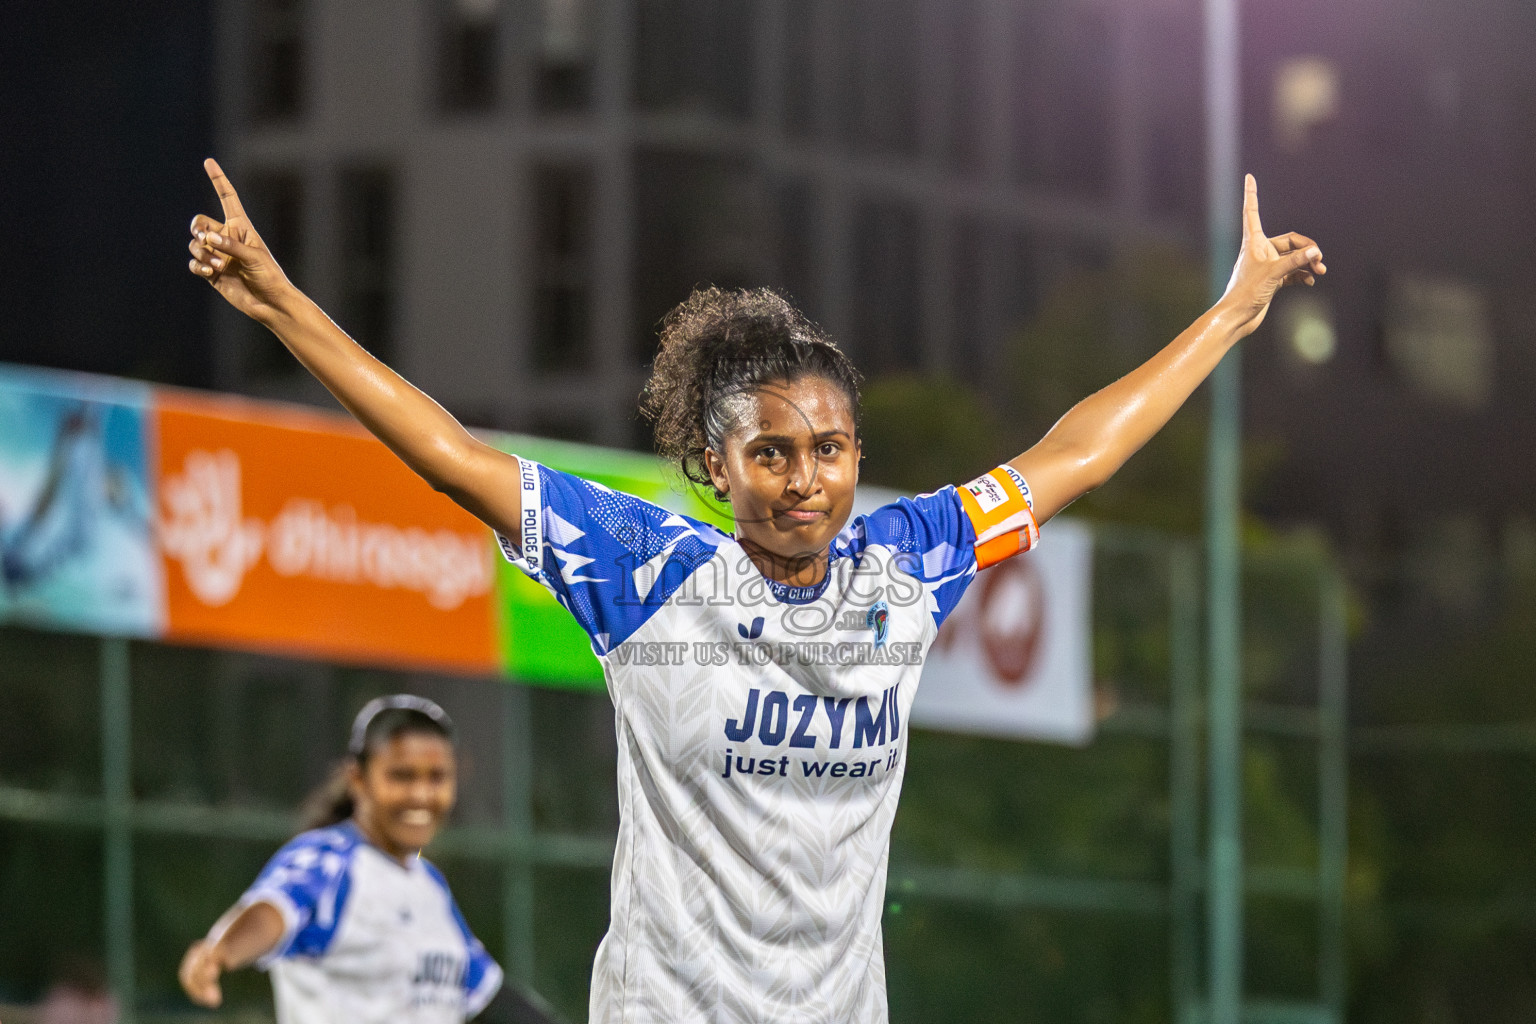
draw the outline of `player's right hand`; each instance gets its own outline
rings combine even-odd
[[[189,270],[194,274],[206,280],[234,307],[254,319],[265,321],[292,287],[245,213],[235,190],[216,161],[210,158],[204,161],[204,167],[219,196],[225,219],[221,222],[201,214],[194,217],[190,226],[191,233]]]
[[[191,944],[183,958],[178,971],[178,980],[189,998],[194,1004],[209,1008],[217,1008],[222,1003],[222,993],[219,981],[223,965],[212,944],[205,939],[201,939]]]

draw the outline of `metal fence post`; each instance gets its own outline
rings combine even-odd
[[[1332,1011],[1334,1022],[1343,1022],[1346,984],[1344,922],[1348,848],[1347,792],[1348,788],[1347,713],[1347,604],[1345,587],[1337,571],[1325,567],[1320,584],[1319,749],[1319,991],[1321,1002]]]
[[[1169,900],[1171,955],[1171,998],[1176,1024],[1192,1024],[1197,1019],[1200,996],[1198,891],[1199,887],[1200,716],[1199,681],[1200,634],[1198,562],[1191,545],[1180,543],[1173,546],[1170,558],[1170,823],[1171,891]]]
[[[109,983],[120,1004],[120,1024],[134,1024],[136,999],[134,935],[131,799],[131,689],[129,643],[124,638],[103,637],[100,647],[100,710],[102,764],[105,959]]]
[[[1209,735],[1210,823],[1207,901],[1210,1021],[1214,1024],[1240,1024],[1243,998],[1244,916],[1244,876],[1242,826],[1242,654],[1239,515],[1241,499],[1240,350],[1229,351],[1212,376],[1206,516],[1209,625],[1207,726]],[[1222,264],[1231,257],[1239,233],[1235,199],[1240,141],[1238,0],[1204,0],[1206,141],[1210,292],[1213,303],[1224,293],[1228,275]]]
[[[503,797],[506,850],[503,901],[506,971],[510,978],[524,988],[530,987],[533,980],[535,950],[533,876],[531,853],[533,829],[532,810],[532,761],[529,693],[524,686],[515,683],[503,684]]]

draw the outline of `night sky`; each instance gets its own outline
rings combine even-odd
[[[205,0],[157,0],[149,5],[87,0],[82,2],[9,4],[0,38],[0,87],[4,124],[0,158],[0,306],[0,359],[197,385],[209,383],[209,292],[185,272],[186,223],[209,197],[199,161],[211,150],[211,5]]]

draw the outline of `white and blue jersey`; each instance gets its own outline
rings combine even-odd
[[[904,769],[908,717],[926,651],[979,568],[1032,545],[1038,534],[1023,479],[1006,466],[966,486],[899,501],[853,520],[832,544],[827,578],[815,587],[793,588],[763,577],[734,538],[713,527],[591,482],[524,460],[520,469],[523,516],[517,538],[498,537],[505,556],[552,591],[592,638],[616,712],[620,825],[613,866],[610,925],[595,956],[589,1024],[884,1023],[887,1017],[881,925],[890,834]]]
[[[501,985],[502,972],[470,931],[439,870],[417,856],[403,865],[368,843],[350,820],[335,826],[302,833],[276,853],[240,901],[241,906],[264,901],[279,910],[285,925],[282,940],[258,965],[271,972],[279,1024],[458,1024],[481,1011]]]

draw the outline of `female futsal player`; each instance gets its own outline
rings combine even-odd
[[[904,767],[905,727],[925,653],[976,571],[1034,544],[1040,524],[1107,479],[1168,420],[1231,346],[1258,326],[1280,286],[1314,281],[1325,269],[1315,243],[1297,234],[1263,235],[1253,179],[1246,181],[1243,244],[1224,298],[1146,364],[1072,408],[1035,447],[968,484],[897,502],[849,523],[860,454],[857,374],[845,355],[773,292],[698,291],[668,317],[644,403],[663,455],[731,506],[732,535],[607,488],[498,451],[476,440],[444,410],[358,346],[285,278],[216,163],[205,165],[223,204],[223,220],[193,218],[190,269],[243,312],[269,327],[340,402],[419,474],[494,529],[505,556],[550,589],[590,635],[616,708],[620,828],[613,866],[610,928],[597,953],[590,996],[592,1024],[731,1024],[735,1022],[883,1023],[887,1018],[881,928],[889,836]]]
[[[185,955],[178,974],[183,988],[196,1004],[215,1008],[223,1000],[218,978],[225,971],[256,963],[271,972],[279,1024],[330,1024],[341,1021],[380,1024],[458,1024],[482,1010],[501,985],[501,971],[470,932],[441,874],[418,853],[433,838],[455,801],[456,771],[451,721],[434,702],[411,695],[395,695],[367,703],[354,722],[342,786],[328,785],[311,828],[291,841],[272,858],[249,889]]]

